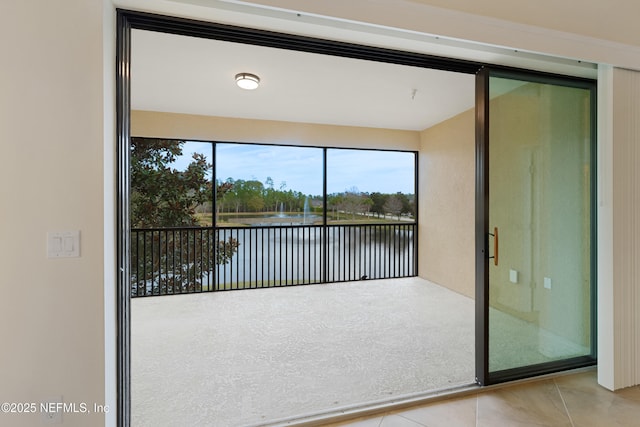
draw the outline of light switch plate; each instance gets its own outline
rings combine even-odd
[[[48,258],[57,258],[80,257],[80,231],[61,231],[59,232],[47,232],[47,254]]]
[[[547,289],[551,289],[552,285],[552,281],[551,278],[545,277],[544,280],[544,288]]]

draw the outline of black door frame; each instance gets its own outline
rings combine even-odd
[[[130,425],[130,293],[129,279],[130,273],[129,257],[131,244],[130,234],[128,196],[130,191],[129,160],[130,132],[130,96],[131,30],[136,29],[233,42],[336,56],[471,74],[482,76],[484,64],[476,62],[374,47],[254,29],[149,13],[117,9],[116,49],[116,92],[117,176],[116,184],[117,198],[117,409],[117,426],[126,427]],[[478,234],[479,227],[488,219],[488,204],[484,202],[489,192],[484,187],[488,168],[487,157],[482,154],[488,147],[488,126],[480,126],[488,116],[487,88],[478,78],[476,89],[476,256],[476,265],[484,264],[487,255],[485,233]],[[482,385],[488,384],[493,380],[485,375],[486,371],[487,356],[482,349],[486,349],[486,332],[482,336],[478,331],[487,329],[486,316],[479,316],[476,308],[476,350],[481,355],[476,357],[477,382]],[[489,302],[484,296],[484,270],[476,268],[476,282],[477,304],[481,303],[483,307]],[[554,371],[568,368],[555,365]],[[551,74],[536,73],[541,76],[553,77]],[[595,294],[591,302],[595,307]],[[531,372],[522,376],[537,375]],[[507,381],[512,376],[499,379]],[[564,79],[574,79],[569,77],[557,76]]]
[[[476,76],[476,243],[476,381],[481,386],[494,384],[572,369],[595,365],[597,361],[597,327],[597,242],[596,169],[597,156],[596,141],[597,82],[591,79],[570,77],[553,74],[491,66],[484,66]],[[490,141],[489,132],[491,120],[489,110],[489,76],[515,79],[546,84],[560,85],[585,89],[590,91],[590,137],[591,177],[590,213],[591,285],[590,294],[591,324],[590,355],[505,370],[493,373],[489,373],[489,261],[490,257],[489,242],[492,237],[489,233],[489,157]]]

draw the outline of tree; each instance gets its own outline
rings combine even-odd
[[[267,188],[273,190],[274,188],[274,183],[273,179],[269,176],[268,176],[265,181],[265,186],[266,184]]]
[[[244,185],[241,190],[242,197],[244,206],[246,211],[254,212],[258,212],[263,209],[265,204],[264,199],[264,188],[263,184],[259,181],[255,180],[244,181]]]
[[[211,168],[203,154],[195,153],[190,164],[182,172],[171,166],[182,153],[182,145],[186,141],[149,138],[132,138],[131,147],[131,228],[171,227],[196,225],[195,208],[199,205],[211,200],[210,185],[206,177],[207,173]]]
[[[216,181],[216,222],[218,219],[219,213],[225,211],[225,206],[230,205],[230,196],[227,195],[233,190],[234,183],[232,178],[228,178],[226,182]]]
[[[402,193],[398,193],[403,205],[402,212],[400,213],[410,215],[415,218],[415,204],[414,197],[410,197],[407,195]]]
[[[236,213],[239,213],[240,209],[242,206],[242,200],[239,194],[239,190],[244,184],[243,180],[234,180],[228,177],[227,182],[232,184],[231,188],[219,197],[219,202],[221,206],[228,206],[234,209]]]
[[[371,212],[377,214],[378,218],[386,212],[384,207],[389,197],[389,194],[384,194],[377,192],[372,192],[369,197],[372,201]]]
[[[267,210],[276,211],[278,210],[278,192],[274,188],[274,182],[271,177],[267,177],[265,181],[264,199],[264,203]]]
[[[351,213],[353,219],[357,215],[362,215],[369,211],[374,202],[365,194],[360,192],[356,187],[353,187],[344,193],[339,208],[346,213]]]
[[[342,194],[337,193],[327,195],[327,207],[334,212],[335,218],[336,220],[340,220],[340,215],[339,215],[341,207],[343,203],[344,198]]]
[[[219,240],[217,230],[189,228],[199,224],[195,214],[196,207],[212,200],[213,194],[212,183],[206,178],[211,167],[203,154],[193,153],[192,160],[184,170],[178,170],[173,167],[174,162],[182,155],[182,146],[186,141],[149,138],[131,138],[131,195],[132,259],[132,284],[135,290],[145,289],[158,294],[166,294],[171,286],[172,292],[188,292],[202,289],[202,278],[207,276],[214,266],[228,263],[236,252],[239,245],[236,239]],[[232,182],[216,186],[215,197],[220,199],[233,188]],[[165,228],[184,227],[170,232],[138,230],[142,228]],[[168,272],[168,265],[172,266]]]
[[[401,197],[397,194],[393,194],[395,195],[390,195],[384,206],[385,212],[398,216],[398,219],[400,219],[400,215],[402,212],[403,207],[403,203]]]

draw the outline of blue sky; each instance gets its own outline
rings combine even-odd
[[[322,195],[322,149],[317,148],[242,144],[230,144],[218,143],[217,148],[217,177],[222,180],[229,178],[246,180],[255,179],[264,183],[268,177],[272,177],[275,189],[280,189],[282,184],[286,183],[285,189],[298,191],[308,195]],[[361,192],[403,193],[414,194],[414,153],[399,152],[338,149],[329,149],[327,159],[328,193],[339,193],[356,187]],[[210,163],[212,162],[211,143],[187,142],[183,147],[183,157],[176,161],[175,167],[180,169],[185,168],[194,152],[206,154]]]

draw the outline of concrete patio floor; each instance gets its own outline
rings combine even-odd
[[[412,394],[471,384],[474,380],[474,300],[419,278],[410,278],[184,295],[132,299],[132,319],[131,351],[132,369],[132,426],[225,426],[264,425],[276,420],[345,408],[364,403],[382,401]]]

